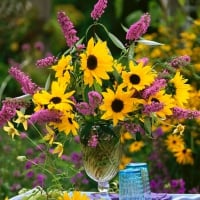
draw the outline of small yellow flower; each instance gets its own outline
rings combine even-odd
[[[166,141],[165,139],[165,143],[166,145],[168,150],[172,152],[174,152],[178,150],[176,149],[181,149],[184,145],[184,140],[182,136],[180,135],[176,135],[175,134],[167,136]]]
[[[63,153],[64,149],[63,148],[63,144],[59,142],[54,142],[52,143],[57,145],[53,151],[53,154],[58,154],[58,157],[61,157]]]
[[[8,122],[8,126],[4,126],[3,129],[5,131],[9,134],[7,135],[11,135],[12,139],[13,139],[15,135],[19,135],[18,136],[20,135],[17,129],[16,130],[14,126],[9,120]]]
[[[185,148],[187,147],[181,146],[183,147],[176,150],[178,151],[174,152],[174,155],[176,158],[177,163],[184,165],[194,165],[194,161],[193,154],[192,150],[189,148]]]
[[[121,159],[121,160],[120,164],[119,169],[124,169],[126,165],[132,161],[132,158],[128,157],[124,155],[123,155]]]
[[[50,145],[52,145],[54,140],[55,133],[47,124],[46,127],[47,132],[45,136],[43,138],[44,140],[49,142]]]
[[[18,117],[14,122],[18,124],[20,124],[20,122],[23,126],[26,131],[28,127],[27,119],[31,118],[30,117],[30,115],[23,115],[25,114],[20,111],[16,111],[18,116]]]
[[[135,152],[140,151],[143,146],[144,146],[144,142],[142,141],[136,141],[134,142],[130,145],[129,150],[131,152]]]
[[[57,199],[59,200],[90,200],[90,199],[87,195],[82,193],[78,191],[74,191],[71,196],[70,194],[69,196],[69,194],[65,192],[62,196]]]
[[[174,128],[173,134],[178,134],[183,135],[184,129],[185,131],[185,126],[181,125],[183,124],[178,124],[175,129]]]
[[[121,135],[121,142],[123,143],[127,140],[133,139],[133,135],[131,133],[127,132],[125,132],[125,133]]]

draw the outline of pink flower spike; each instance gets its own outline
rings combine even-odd
[[[73,24],[70,20],[68,16],[66,16],[65,12],[60,11],[62,12],[58,12],[57,18],[60,25],[64,34],[64,36],[66,40],[67,45],[70,47],[72,47],[79,39],[76,35],[77,31],[74,29],[74,25]]]
[[[147,13],[143,15],[136,23],[132,24],[128,31],[127,32],[126,36],[126,40],[134,41],[138,39],[144,34],[145,34],[150,24],[151,19],[149,14]]]
[[[104,12],[104,11],[107,6],[108,1],[106,0],[98,0],[98,1],[94,6],[92,13],[91,11],[91,16],[93,20],[97,20],[101,17]]]
[[[31,78],[19,69],[18,67],[12,66],[9,71],[9,74],[19,82],[21,86],[22,90],[24,94],[33,94],[40,89],[36,84],[32,82]]]

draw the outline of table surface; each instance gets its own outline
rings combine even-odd
[[[152,193],[152,200],[200,200],[200,194],[174,194],[156,193]],[[10,200],[22,200],[23,197],[28,196],[34,192],[38,190],[42,191],[40,190],[42,189],[34,188],[31,190],[27,191],[27,192],[14,197],[10,198]],[[96,200],[100,199],[100,198],[99,193],[91,192],[82,192],[89,196],[91,200]],[[110,199],[113,200],[118,200],[118,194],[114,193],[110,193]],[[101,199],[102,200],[102,197]]]

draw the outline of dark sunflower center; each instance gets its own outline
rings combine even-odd
[[[140,82],[140,77],[138,75],[134,74],[132,74],[129,79],[131,80],[129,81],[133,84],[139,84]]]
[[[186,149],[183,149],[182,152],[184,154],[186,154]]]
[[[124,106],[124,105],[123,101],[119,100],[120,99],[115,99],[112,103],[112,105],[111,106],[113,111],[117,113],[117,112],[121,112]]]
[[[176,144],[176,141],[174,140],[171,142],[174,144]]]
[[[153,98],[152,97],[151,102],[159,103],[160,102],[157,98]]]
[[[175,83],[168,83],[167,87],[166,88],[166,93],[169,94],[176,95],[176,88],[174,84]]]
[[[52,102],[55,104],[59,104],[61,102],[61,98],[59,97],[54,97],[49,101]]]
[[[62,75],[63,77],[66,71],[66,69],[64,69],[62,73]]]
[[[87,67],[88,69],[93,70],[97,67],[97,60],[96,56],[92,55],[89,55],[88,59],[87,60]]]
[[[70,124],[73,124],[72,118],[69,117],[68,120]]]

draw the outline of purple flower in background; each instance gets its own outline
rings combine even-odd
[[[0,127],[1,127],[7,123],[7,121],[11,121],[9,120],[14,117],[16,114],[16,109],[19,109],[23,107],[27,107],[29,105],[25,103],[21,100],[17,99],[12,99],[10,100],[6,100],[2,101],[3,104],[1,109],[0,112]]]
[[[37,174],[36,179],[33,183],[34,188],[35,186],[39,186],[43,187],[46,179],[47,178],[46,175],[42,174]]]
[[[139,124],[131,123],[124,123],[125,129],[130,133],[134,135],[134,134],[139,133],[144,133],[144,131],[140,125]]]
[[[164,106],[163,103],[155,102],[150,103],[152,104],[148,104],[144,105],[143,113],[148,115],[152,113],[153,112],[157,112],[163,109]]]
[[[38,68],[43,68],[48,67],[55,64],[57,60],[58,59],[54,56],[48,56],[48,57],[41,59],[37,60],[36,65]]]
[[[156,79],[151,86],[150,86],[143,91],[142,96],[145,100],[146,99],[150,97],[150,96],[155,94],[159,91],[166,86],[166,80],[164,79]]]
[[[179,119],[188,119],[199,118],[200,116],[200,111],[194,110],[185,109],[177,107],[174,107],[173,110],[173,116],[174,116]]]
[[[95,91],[90,91],[88,94],[89,101],[89,105],[94,109],[98,107],[101,103],[102,102],[102,98],[101,94]]]
[[[97,0],[99,1],[95,4],[93,9],[91,13],[91,16],[93,20],[97,20],[101,17],[105,10],[105,9],[107,6],[108,1],[106,0]]]
[[[13,109],[13,108],[6,105],[3,105],[0,111],[0,127],[1,127],[7,123],[7,121],[11,121],[9,120],[14,117],[16,113],[16,109]]]
[[[78,167],[82,166],[82,154],[77,152],[73,152],[72,154],[71,152],[70,158],[71,162],[75,165],[76,168],[80,168]]]
[[[29,178],[33,178],[34,176],[34,172],[31,170],[29,170],[26,174],[26,176],[29,180]]]
[[[26,52],[30,50],[31,48],[30,44],[28,43],[24,43],[24,45],[23,43],[21,47],[22,51]]]
[[[170,183],[172,188],[176,193],[182,194],[185,193],[185,183],[183,179],[174,179],[173,181],[172,179]]]
[[[21,172],[19,170],[15,170],[13,173],[13,176],[16,177],[21,177]]]
[[[68,16],[66,16],[65,12],[59,11],[61,12],[58,12],[57,18],[60,25],[62,29],[64,36],[66,40],[67,45],[70,47],[72,47],[79,39],[76,35],[77,31],[74,29],[74,25],[73,24],[70,20]]]
[[[44,51],[44,46],[43,42],[37,41],[39,42],[35,42],[34,47],[36,49],[40,51]]]
[[[78,112],[84,115],[90,115],[94,113],[93,109],[91,109],[90,105],[86,102],[79,102],[81,103],[77,103],[75,106]]]
[[[71,183],[77,185],[75,186],[82,184],[80,183],[87,184],[90,182],[85,178],[85,176],[83,172],[79,172],[73,176],[70,181]]]
[[[70,157],[66,155],[63,154],[61,157],[62,160],[66,161],[70,161]]]
[[[38,144],[35,148],[35,150],[39,151],[43,151],[45,149],[45,145],[43,144]]]
[[[19,82],[21,86],[22,90],[24,94],[29,94],[33,95],[34,93],[40,89],[39,86],[38,86],[34,83],[32,81],[29,77],[28,75],[27,75],[23,72],[17,67],[12,66],[9,71],[9,74]]]
[[[148,61],[149,63],[149,58],[145,57],[139,59],[138,58],[137,63],[143,63],[143,66],[147,65]]]
[[[26,152],[25,154],[29,156],[32,155],[33,155],[34,151],[32,148],[28,148],[27,147]]]
[[[10,188],[10,189],[12,192],[17,191],[23,187],[18,183],[14,183]]]
[[[153,136],[157,137],[155,138],[160,137],[164,135],[164,133],[161,127],[159,127],[153,132]]]
[[[50,122],[57,122],[57,123],[61,121],[60,116],[61,118],[61,113],[51,110],[53,111],[46,109],[42,109],[44,110],[41,110],[32,114],[29,120],[29,123],[38,123],[40,124]]]
[[[147,13],[143,15],[136,23],[132,24],[127,32],[126,36],[126,40],[136,40],[140,38],[144,33],[146,33],[147,30],[150,24],[151,19],[149,14]]]
[[[28,160],[25,164],[25,169],[30,169],[32,167],[33,163],[32,161]]]
[[[22,139],[26,139],[28,137],[27,134],[28,133],[22,132],[21,131],[20,138]]]
[[[89,183],[88,179],[84,178],[83,180],[82,178],[82,184],[87,185]]]
[[[80,136],[78,135],[77,134],[74,138],[74,140],[76,143],[80,143]]]
[[[196,186],[198,187],[194,187],[188,191],[188,193],[193,194],[199,194],[200,192],[200,186]]]
[[[190,56],[186,55],[182,55],[184,56],[180,56],[175,58],[170,61],[170,65],[175,68],[183,67],[189,64],[190,64],[191,58],[190,60]]]

